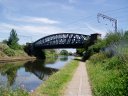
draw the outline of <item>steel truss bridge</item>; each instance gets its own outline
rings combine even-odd
[[[90,36],[81,34],[69,33],[62,33],[58,34],[55,34],[44,37],[34,42],[33,45],[35,48],[49,49],[53,48],[51,49],[58,48],[82,48],[85,42],[85,41],[89,39],[89,37]]]
[[[96,33],[97,34],[86,35],[82,34],[70,33],[60,33],[56,34],[53,34],[42,38],[32,43],[29,43],[27,49],[26,53],[27,52],[30,55],[39,56],[39,55],[43,56],[42,54],[44,53],[41,53],[42,49],[52,49],[67,48],[82,48],[87,47],[93,44],[97,38],[100,34]]]

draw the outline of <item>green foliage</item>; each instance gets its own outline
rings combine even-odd
[[[5,48],[3,52],[8,56],[15,56],[15,51],[14,50],[10,48],[6,48],[6,50]]]
[[[76,53],[80,55],[81,56],[82,56],[85,50],[84,48],[80,48],[76,50]]]
[[[71,56],[74,54],[71,52],[67,53]]]
[[[6,39],[2,41],[2,43],[7,44],[8,42]]]
[[[100,43],[99,41],[90,47],[89,47],[88,51],[92,52],[91,53],[92,56],[90,58],[87,65],[88,73],[89,71],[90,79],[92,84],[93,94],[95,96],[127,96],[128,88],[128,56],[127,52],[128,48],[127,38],[128,34],[128,31],[124,32],[123,31],[119,32],[111,32],[107,34],[105,39],[103,39]],[[108,52],[105,51],[104,53],[99,53],[98,49],[99,50],[103,48],[107,48],[110,49],[108,47],[111,47],[115,53],[115,55],[109,56],[113,53],[112,50],[108,50]],[[93,53],[97,53],[98,54],[96,54]]]
[[[12,49],[6,44],[0,43],[0,57],[3,58],[1,57],[14,56],[26,56],[28,55],[24,52],[23,47],[25,46],[21,46],[20,49],[21,50],[16,50]]]
[[[106,61],[104,65],[106,66],[104,66],[105,68],[106,69],[110,69],[108,70],[113,69],[115,69],[113,68],[118,69],[122,68],[122,66],[123,66],[125,62],[124,61],[121,57],[117,56],[115,56],[111,58]]]
[[[56,51],[53,49],[49,49],[45,50],[46,59],[48,57],[56,57],[57,55]]]
[[[124,38],[128,40],[128,31],[125,31]]]
[[[66,50],[61,50],[60,55],[63,55],[68,56],[68,51]]]
[[[127,61],[128,57],[126,56],[125,58],[121,56],[115,56],[111,58],[107,58],[107,56],[106,55],[102,53],[97,53],[99,54],[93,54],[95,55],[91,56],[87,65],[87,67],[89,74],[92,85],[93,91],[94,96],[127,96],[128,88],[128,59]]]
[[[106,41],[104,40],[97,40],[97,42],[93,45],[91,46],[86,50],[82,59],[85,60],[86,60],[92,55],[99,52],[100,50],[106,46]]]
[[[10,33],[10,36],[7,43],[8,46],[13,49],[19,49],[19,47],[20,47],[18,43],[19,39],[15,30],[13,28]]]
[[[87,51],[88,51],[92,54],[97,53],[103,48],[106,46],[106,41],[104,40],[98,40],[95,44],[89,47]]]
[[[39,87],[35,91],[32,95],[33,96],[61,96],[63,95],[63,91],[67,84],[71,79],[75,70],[76,69],[78,65],[78,61],[73,60],[73,61],[68,64],[62,69],[54,74],[43,84]]]
[[[15,56],[20,56],[18,57],[23,56],[29,56],[22,50],[16,50],[15,52]]]
[[[0,51],[2,51],[6,49],[7,48],[9,48],[7,44],[0,43]]]
[[[88,59],[90,56],[101,51],[103,49],[110,46],[111,45],[115,45],[113,44],[117,45],[115,44],[119,42],[122,40],[126,41],[127,43],[128,41],[128,31],[124,32],[123,31],[119,31],[117,32],[111,32],[107,33],[104,39],[97,40],[94,44],[89,47],[88,46],[88,50],[87,48],[83,48],[82,50],[78,50],[78,53],[81,53],[86,52],[83,58],[84,58],[84,60]],[[108,55],[112,55],[112,49],[111,52],[109,50]],[[118,49],[119,51],[119,46]]]
[[[124,32],[123,31],[119,31],[117,32],[111,32],[107,33],[106,37],[105,41],[106,39],[106,43],[107,45],[120,41],[122,39],[124,39]]]
[[[0,86],[0,96],[29,96],[28,92],[26,90],[19,88],[18,88],[15,90],[14,90],[10,88],[5,88]]]
[[[5,57],[7,56],[1,51],[0,52],[0,58]]]
[[[100,62],[106,59],[107,59],[107,57],[105,53],[99,53],[95,54],[88,59],[94,64],[98,63],[98,60]]]

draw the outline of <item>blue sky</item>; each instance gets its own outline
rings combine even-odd
[[[128,0],[0,0],[0,31],[1,35],[0,36],[0,40],[2,40],[8,38],[10,32],[13,27],[17,32],[20,38],[20,42],[22,43],[34,41],[40,38],[50,34],[59,33],[66,33],[64,32],[87,34],[87,35],[93,33],[100,33],[104,36],[108,30],[114,30],[114,28],[109,20],[107,20],[100,18],[100,23],[97,22],[97,13],[102,13],[109,16],[117,19],[118,21],[118,29],[128,30]]]

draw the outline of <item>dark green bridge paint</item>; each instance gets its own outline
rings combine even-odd
[[[26,49],[25,47],[25,51],[29,54],[27,55],[31,55],[32,56],[33,55],[38,58],[40,59],[44,59],[45,58],[45,54],[43,50],[44,49],[52,49],[67,48],[82,48],[90,46],[90,45],[95,44],[93,43],[97,40],[98,36],[99,36],[101,35],[97,33],[89,35],[80,34],[70,33],[60,33],[58,34],[53,34],[42,38],[32,43],[28,43]]]

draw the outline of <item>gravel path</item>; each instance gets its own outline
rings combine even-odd
[[[81,62],[80,60],[79,65],[75,73],[74,74],[73,78],[72,79],[69,83],[69,85],[68,85],[64,94],[64,96],[92,96],[91,88],[89,83],[88,76],[86,68],[85,64],[86,66],[85,62]]]

